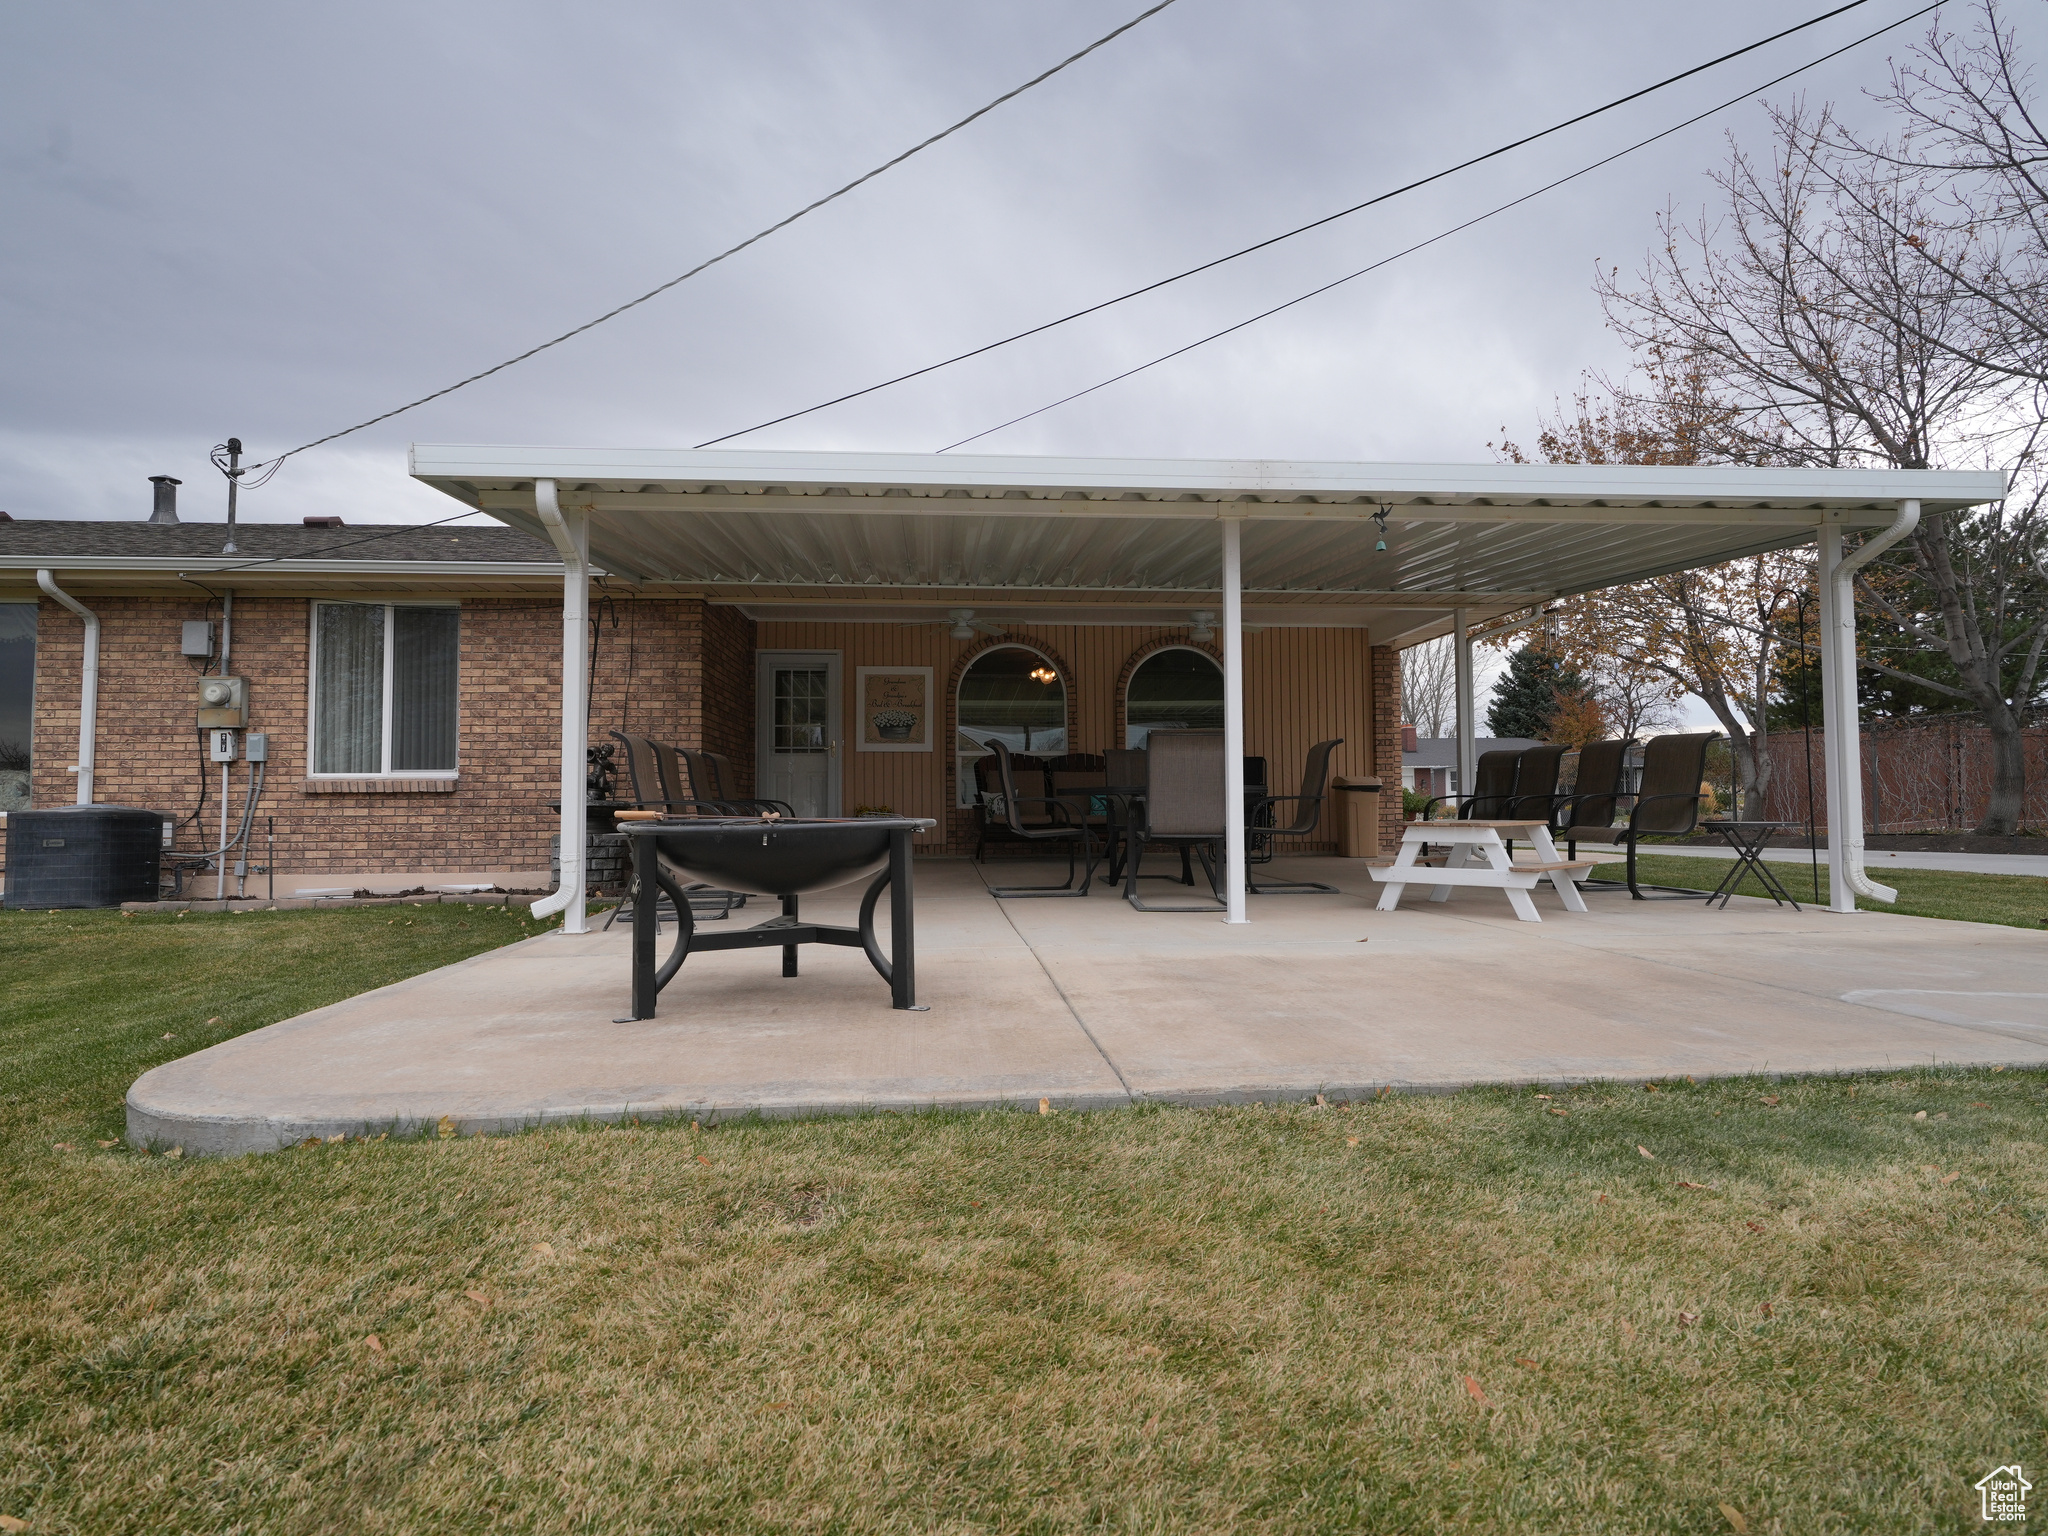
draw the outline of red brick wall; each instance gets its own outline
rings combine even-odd
[[[1372,773],[1381,780],[1379,846],[1382,857],[1397,853],[1402,835],[1402,762],[1400,720],[1400,653],[1391,647],[1375,646],[1370,651],[1371,689]]]
[[[261,818],[275,816],[280,871],[545,870],[558,774],[560,604],[543,599],[490,597],[463,600],[458,775],[453,790],[317,792],[306,781],[309,599],[249,596],[235,600],[230,672],[250,678],[251,728],[269,734],[270,760],[253,862],[261,862]],[[600,632],[591,717],[592,741],[617,728],[725,751],[751,773],[754,624],[736,611],[689,599],[624,599],[596,606]],[[194,723],[196,665],[179,655],[180,621],[204,617],[204,599],[90,596],[102,622],[96,800],[190,814],[200,801],[203,746]],[[39,807],[72,803],[76,783],[63,767],[75,759],[82,624],[47,599],[39,606],[33,796]],[[218,837],[219,766],[207,763],[204,826],[181,824],[177,844],[184,850],[210,848]],[[248,769],[233,769],[233,804],[238,810]]]

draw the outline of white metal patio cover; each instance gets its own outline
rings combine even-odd
[[[418,444],[411,451],[412,475],[510,525],[549,537],[564,557],[561,889],[535,912],[563,910],[569,931],[582,931],[583,846],[588,588],[594,572],[734,602],[861,600],[884,609],[974,594],[1010,603],[1069,606],[1219,600],[1225,654],[1227,922],[1244,922],[1242,627],[1247,593],[1263,622],[1367,624],[1377,643],[1407,643],[1451,630],[1460,638],[1460,745],[1472,737],[1470,624],[1564,596],[1818,539],[1832,907],[1852,912],[1856,893],[1892,898],[1864,874],[1851,572],[1912,529],[1923,508],[1950,512],[2003,497],[2005,477],[1995,472],[1061,458],[770,451],[622,450]],[[1876,532],[1845,558],[1843,534]],[[1389,508],[1384,553],[1374,514]]]

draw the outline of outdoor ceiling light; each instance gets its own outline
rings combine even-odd
[[[1041,666],[1032,670],[1028,675],[1034,680],[1047,685],[1057,681],[1058,675],[1052,668]]]
[[[1193,613],[1193,625],[1190,631],[1190,638],[1198,642],[1205,643],[1213,640],[1215,633],[1214,627],[1215,611],[1204,610]]]

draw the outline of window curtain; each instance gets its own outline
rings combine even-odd
[[[385,610],[381,605],[322,603],[316,608],[315,773],[366,774],[382,772],[383,660]]]
[[[393,735],[391,765],[393,771],[454,770],[457,765],[457,695],[459,632],[459,610],[452,608],[394,607],[393,704]]]

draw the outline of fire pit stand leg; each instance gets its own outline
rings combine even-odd
[[[797,945],[791,944],[782,947],[782,976],[795,978],[799,973]],[[799,898],[795,895],[785,895],[780,898],[783,918],[793,922],[799,920]]]
[[[658,988],[655,959],[659,894],[656,877],[656,856],[653,839],[644,835],[630,838],[635,882],[632,937],[632,1019],[652,1019],[655,1015]]]
[[[891,978],[892,1006],[897,1009],[917,1009],[914,972],[913,900],[911,832],[907,829],[892,832],[890,842],[890,888],[892,935]]]

